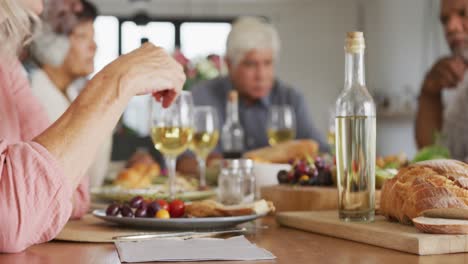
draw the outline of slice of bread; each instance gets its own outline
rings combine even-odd
[[[434,218],[455,219],[464,220],[468,220],[468,211],[467,209],[459,208],[436,208],[432,209],[426,210],[423,212],[423,216],[428,217]]]
[[[246,204],[227,206],[224,205],[212,200],[204,200],[206,201],[194,202],[186,205],[185,209],[186,213],[189,217],[212,217],[233,216],[250,215],[254,214],[261,215],[266,215],[275,211],[275,208],[272,203],[264,200],[260,200],[252,203]]]
[[[441,218],[433,218],[421,216],[413,219],[413,223],[417,229],[421,231],[426,233],[437,234],[468,234],[468,220],[449,219]]]

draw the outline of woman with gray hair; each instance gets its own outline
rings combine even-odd
[[[118,59],[107,66],[91,80],[81,94],[52,126],[48,127],[47,116],[32,94],[17,57],[18,52],[29,34],[32,20],[42,11],[42,0],[1,0],[0,6],[0,119],[3,123],[0,127],[0,223],[0,252],[19,252],[32,245],[52,240],[63,227],[70,217],[73,206],[74,191],[80,182],[82,176],[91,163],[100,144],[111,132],[131,97],[143,94],[151,94],[166,107],[172,103],[179,93],[185,80],[181,66],[160,48],[148,44]]]
[[[47,0],[45,3],[44,11],[41,17],[43,21],[38,32],[35,33],[34,40],[30,46],[30,51],[33,55],[33,61],[29,61],[26,63],[33,63],[48,64],[56,66],[60,66],[65,58],[70,47],[68,36],[79,21],[77,14],[83,11],[84,6],[81,0]]]

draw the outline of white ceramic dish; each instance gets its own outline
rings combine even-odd
[[[94,216],[109,222],[116,223],[120,225],[141,228],[148,228],[158,230],[214,230],[232,227],[242,223],[248,222],[256,219],[262,217],[261,215],[252,215],[240,216],[224,217],[190,218],[173,218],[169,219],[147,218],[142,218],[114,216],[106,216],[105,210],[98,210],[100,209],[92,211]]]
[[[253,172],[255,176],[256,180],[256,187],[257,197],[259,197],[260,192],[260,188],[264,186],[269,186],[278,184],[277,175],[279,171],[284,170],[288,171],[292,168],[290,164],[283,164],[263,163],[259,163],[255,162],[254,165]]]

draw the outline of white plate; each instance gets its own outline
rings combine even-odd
[[[260,215],[234,216],[230,217],[221,217],[199,218],[173,218],[169,219],[124,217],[118,216],[106,216],[105,210],[98,210],[100,209],[92,211],[94,216],[109,222],[116,223],[120,225],[142,228],[148,228],[158,230],[217,230],[219,229],[233,227],[239,224],[251,221],[263,216]]]
[[[91,194],[99,200],[108,201],[126,201],[138,195],[142,196],[146,199],[167,199],[169,195],[162,185],[155,185],[151,187],[143,189],[125,189],[118,186],[110,186],[96,187],[91,189]],[[210,189],[211,190],[199,191],[181,191],[176,194],[176,198],[188,201],[202,200],[207,199],[216,195],[216,190]]]

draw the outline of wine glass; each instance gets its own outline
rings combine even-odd
[[[271,107],[269,114],[268,121],[267,133],[270,145],[273,146],[279,143],[285,142],[291,140],[295,138],[296,123],[294,110],[291,106],[287,105],[277,105]]]
[[[211,151],[215,148],[218,143],[219,137],[219,129],[218,116],[216,111],[213,107],[207,106],[200,106],[195,108],[193,118],[193,137],[191,147],[192,150],[196,153],[199,166],[200,180],[200,188],[206,188],[206,160]]]
[[[191,93],[184,90],[170,107],[166,108],[163,107],[161,102],[154,101],[152,102],[151,123],[152,129],[151,133],[153,142],[156,149],[160,151],[165,157],[169,178],[169,199],[175,199],[176,161],[177,156],[181,154],[187,150],[191,142],[193,134],[192,122],[193,116],[193,101]]]

